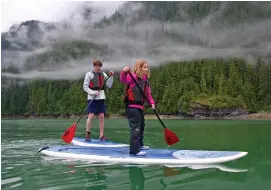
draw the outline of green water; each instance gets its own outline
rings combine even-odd
[[[172,120],[164,120],[165,125],[176,133],[180,138],[180,142],[171,148],[188,149],[217,150],[230,150],[247,151],[248,155],[238,160],[221,165],[220,166],[232,169],[224,171],[217,168],[203,168],[199,169],[186,167],[182,168],[168,168],[164,166],[152,166],[138,167],[114,165],[95,165],[81,161],[59,160],[35,154],[40,147],[57,145],[62,144],[61,138],[62,132],[77,120],[73,119],[62,120],[58,119],[31,119],[27,120],[1,120],[1,189],[51,190],[62,189],[89,189],[93,190],[106,189],[114,190],[139,189],[151,190],[158,189],[204,189],[208,190],[213,189],[229,189],[264,190],[271,189],[271,121],[194,121]],[[127,126],[127,121],[123,119],[109,119],[105,121],[106,129],[105,127],[106,135],[112,140],[124,143],[128,143],[129,137],[129,132]],[[163,129],[157,120],[146,120],[145,144],[154,147],[166,148]],[[81,120],[78,126],[77,132],[77,136],[84,134],[84,128],[85,120]],[[94,138],[98,136],[98,126],[96,125],[93,131]],[[232,172],[235,170],[242,170],[239,172]]]

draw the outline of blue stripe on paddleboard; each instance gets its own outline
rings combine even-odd
[[[54,146],[56,147],[51,147],[46,150],[50,151],[68,153],[76,154],[91,155],[103,156],[118,157],[126,158],[133,157],[137,157],[149,159],[193,159],[220,158],[237,155],[241,153],[237,151],[215,151],[193,150],[187,150],[165,149],[160,149],[152,148],[145,150],[146,154],[145,156],[134,156],[129,154],[129,148],[121,147],[117,148],[99,147],[91,147],[71,146]],[[171,155],[174,153],[175,156]]]
[[[101,141],[98,139],[91,139],[91,142],[86,142],[84,138],[75,137],[72,139],[83,143],[91,144],[95,144],[110,145],[125,145],[122,143],[118,143],[113,141],[107,140],[109,141]]]

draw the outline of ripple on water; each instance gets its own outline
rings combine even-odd
[[[127,165],[118,165],[114,163],[108,163],[100,164],[91,162],[65,159],[58,159],[45,156],[40,156],[32,157],[31,164],[24,154],[20,160],[18,160],[16,164],[14,162],[6,163],[4,167],[2,167],[5,171],[5,180],[2,187],[9,188],[11,187],[22,186],[22,188],[30,187],[34,189],[79,189],[83,187],[87,189],[91,189],[95,187],[98,189],[130,189],[132,185],[133,188],[145,184],[146,187],[150,187],[152,183],[157,189],[161,189],[161,184],[156,182],[163,179],[163,183],[170,185],[172,187],[176,187],[181,184],[199,180],[200,176],[210,173],[215,173],[217,169],[202,170],[196,171],[200,169],[198,168],[193,172],[187,168],[178,173],[175,165],[171,170],[170,166],[167,167],[142,165],[143,166]],[[17,176],[23,176],[24,180],[20,177]],[[163,171],[167,168],[168,171]]]
[[[230,185],[230,189],[241,189],[232,177],[236,177],[239,183],[251,189],[257,185],[261,188],[261,184],[267,186],[270,184],[269,173],[266,169],[271,165],[268,159],[270,154],[267,154],[268,147],[260,153],[255,150],[255,154],[245,158],[246,160],[251,159],[248,165],[245,161],[238,161],[228,165],[232,166],[236,166],[240,164],[245,167],[249,165],[249,172],[238,173],[230,174],[237,168],[230,169],[220,166],[203,166],[166,166],[152,166],[144,165],[140,166],[136,165],[119,165],[115,163],[107,163],[101,164],[90,162],[66,159],[59,159],[47,157],[40,154],[35,155],[39,148],[46,146],[52,146],[59,145],[63,143],[60,138],[64,128],[58,129],[54,128],[52,133],[48,134],[47,127],[39,127],[39,129],[35,128],[34,135],[28,132],[31,128],[21,130],[28,133],[21,134],[13,138],[11,133],[7,133],[2,141],[2,161],[1,165],[2,171],[2,189],[39,189],[46,190],[67,189],[71,190],[78,189],[108,189],[112,190],[129,189],[178,189],[185,187],[189,190],[206,184],[206,189],[218,188],[226,184]],[[146,143],[151,146],[165,147],[165,143],[160,139],[163,139],[163,133],[151,132],[146,131],[146,134],[151,133],[152,135],[146,139]],[[195,144],[189,144],[191,139],[197,138],[193,135],[182,138],[183,145],[193,147]],[[121,130],[114,138],[119,141],[129,143],[123,134]],[[255,186],[251,186],[249,181],[256,182]],[[259,174],[260,168],[267,173]],[[253,159],[257,160],[258,164],[252,163]],[[265,160],[259,160],[259,157],[266,158]],[[269,141],[265,144],[270,144]]]
[[[23,183],[23,179],[20,177],[10,177],[6,179],[2,179],[1,182],[1,186],[4,190],[4,188],[8,188],[8,187],[10,188],[17,187],[23,184],[22,181]]]

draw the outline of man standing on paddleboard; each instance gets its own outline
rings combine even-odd
[[[94,60],[93,63],[94,70],[86,73],[83,85],[83,90],[87,93],[88,105],[89,105],[87,110],[88,116],[88,118],[86,124],[86,131],[85,140],[88,142],[92,141],[91,140],[91,135],[92,121],[95,114],[97,114],[99,118],[100,135],[99,140],[103,141],[108,139],[104,136],[104,125],[105,103],[105,99],[104,84],[106,80],[106,87],[111,88],[113,84],[113,77],[108,78],[107,74],[106,73],[101,71],[102,66],[102,62],[99,60]],[[114,75],[114,71],[110,71],[108,75],[113,76]],[[92,99],[95,98],[94,100]]]

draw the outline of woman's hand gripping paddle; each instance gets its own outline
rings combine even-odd
[[[85,109],[83,113],[82,113],[80,117],[77,121],[76,123],[75,123],[71,126],[63,133],[62,138],[63,141],[69,144],[70,143],[71,143],[74,137],[76,130],[77,125],[80,120],[85,113],[88,108],[96,97],[98,95],[96,94],[95,94],[92,100],[93,101],[90,101],[88,105]],[[108,77],[108,78],[105,82],[103,86],[98,90],[100,92],[102,88],[103,88],[107,81],[112,75],[113,77],[113,75],[110,71],[110,77]]]
[[[160,118],[156,110],[157,109],[153,109],[153,110],[160,122],[164,128],[164,136],[166,143],[170,146],[178,142],[179,142],[179,138],[178,137],[175,133],[171,131],[167,128],[166,128],[164,124]],[[128,72],[134,82],[140,90],[144,97],[148,102],[150,104],[151,104],[146,96],[143,91],[138,84],[136,80],[133,76],[129,70]]]

